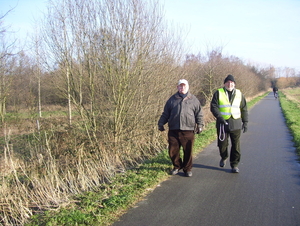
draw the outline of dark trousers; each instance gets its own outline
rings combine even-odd
[[[168,133],[169,151],[169,155],[171,159],[173,165],[175,169],[182,169],[185,171],[183,172],[191,171],[192,167],[192,151],[194,143],[195,136],[193,131],[171,130],[170,129]],[[184,148],[183,149],[183,162],[180,154],[180,147]]]
[[[233,169],[233,167],[237,167],[240,161],[241,155],[240,146],[240,142],[241,130],[237,130],[228,132],[225,133],[225,137],[224,141],[221,141],[219,138],[220,130],[221,129],[217,128],[218,140],[218,145],[221,158],[224,160],[228,158],[228,149],[229,141],[228,143],[229,136],[231,141],[230,161],[230,165]]]

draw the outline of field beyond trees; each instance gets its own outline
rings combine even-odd
[[[231,73],[235,78],[237,88],[241,89],[248,101],[275,86],[280,89],[300,86],[300,77],[294,69],[284,68],[286,78],[279,77],[278,70],[272,66],[252,65],[235,56],[222,54],[222,46],[217,46],[198,53],[191,53],[184,49],[184,29],[171,26],[164,18],[163,7],[156,0],[54,0],[48,2],[48,10],[43,20],[36,24],[36,33],[29,37],[28,46],[20,50],[9,38],[7,28],[3,23],[4,16],[0,16],[0,125],[0,224],[9,225],[24,225],[31,216],[50,210],[59,210],[70,204],[74,204],[74,197],[91,192],[104,190],[116,176],[134,168],[141,163],[160,155],[167,148],[166,135],[158,131],[157,122],[166,101],[176,90],[177,81],[183,77],[190,82],[190,91],[199,98],[205,112],[205,125],[209,125],[213,118],[209,111],[209,103],[214,92],[223,85],[224,78]],[[98,208],[104,208],[103,203],[98,203]]]
[[[286,97],[286,99],[291,101],[294,102],[299,105],[300,103],[300,88],[285,88],[287,89],[283,89],[282,92]]]

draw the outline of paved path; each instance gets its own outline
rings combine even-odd
[[[293,226],[300,225],[300,166],[296,159],[295,150],[288,129],[285,124],[279,103],[270,93],[252,108],[249,115],[248,132],[242,135],[241,142],[242,155],[239,174],[232,174],[228,161],[224,169],[218,166],[220,159],[215,141],[201,152],[194,160],[193,169],[193,177],[189,178],[183,176],[183,172],[173,176],[158,187],[134,208],[128,211],[114,226],[240,226]]]

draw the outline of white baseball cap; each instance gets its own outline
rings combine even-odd
[[[178,85],[183,84],[188,85],[188,81],[185,79],[180,79],[178,83]]]

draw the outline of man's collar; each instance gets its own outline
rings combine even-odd
[[[178,92],[177,91],[177,96],[180,97],[182,97],[184,95],[186,97],[190,97],[191,95],[189,91],[185,94],[181,94]]]
[[[234,87],[232,91],[227,90],[225,86],[224,89],[226,92],[234,92],[235,90],[235,89]]]

